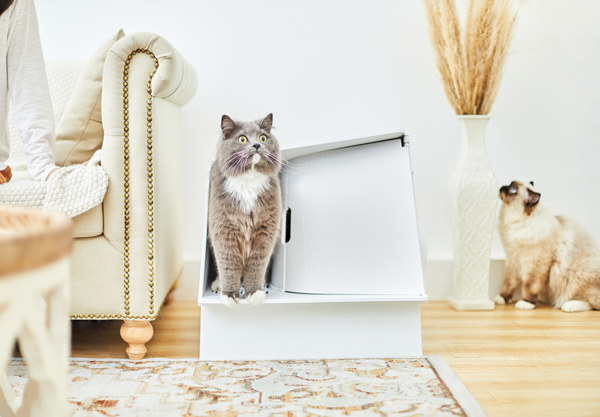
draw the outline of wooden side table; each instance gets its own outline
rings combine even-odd
[[[0,417],[23,416],[44,416],[61,417],[70,415],[67,398],[67,375],[70,350],[69,289],[69,256],[72,246],[72,225],[69,219],[60,215],[31,209],[0,207]],[[6,368],[16,340],[18,340],[20,349],[28,368],[28,381],[21,401],[15,397],[6,374]]]

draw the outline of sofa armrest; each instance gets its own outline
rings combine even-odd
[[[124,315],[133,318],[151,319],[157,314],[159,306],[180,269],[183,249],[183,222],[181,212],[183,204],[182,135],[180,106],[189,100],[195,92],[196,79],[193,69],[171,45],[158,35],[137,32],[122,38],[110,50],[104,66],[102,92],[102,119],[104,134],[102,149],[102,164],[109,177],[109,185],[104,202],[104,235],[113,247],[123,254]]]
[[[114,44],[107,57],[107,65],[114,65],[109,62],[121,62],[121,72],[123,63],[132,51],[139,49],[152,51],[158,60],[159,66],[157,71],[152,80],[152,91],[154,96],[165,99],[181,106],[187,103],[196,92],[197,80],[194,69],[170,43],[160,36],[153,33],[140,32],[126,35]]]

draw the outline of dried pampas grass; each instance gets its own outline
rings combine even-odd
[[[430,28],[430,36],[435,52],[437,64],[448,100],[458,115],[488,114],[496,96],[501,77],[501,73],[511,39],[516,16],[516,9],[510,0],[470,0],[465,25],[462,29],[456,5],[454,0],[424,0]]]

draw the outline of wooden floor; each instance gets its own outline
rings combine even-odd
[[[600,311],[571,314],[547,307],[526,311],[515,310],[513,306],[497,306],[497,310],[485,312],[456,312],[443,302],[433,302],[422,306],[423,352],[427,355],[439,354],[445,359],[490,417],[499,416],[522,416],[567,417],[600,416]]]
[[[500,306],[495,311],[481,312],[456,312],[444,302],[431,302],[422,306],[423,354],[428,355],[441,355],[453,369],[490,417],[503,416],[583,417],[600,415],[600,311],[570,314],[544,307],[529,311],[516,311],[513,306]],[[159,317],[154,323],[155,335],[148,347],[148,357],[197,358],[199,351],[199,323],[200,311],[194,302],[176,301],[162,309]],[[125,357],[124,345],[119,336],[119,322],[74,322],[72,356],[104,358]]]

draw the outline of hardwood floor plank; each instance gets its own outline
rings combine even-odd
[[[545,306],[531,311],[520,311],[511,306],[498,306],[495,311],[479,312],[456,312],[443,302],[434,302],[421,306],[424,354],[441,354],[482,406],[490,417],[530,415],[551,416],[567,416],[600,415],[600,374],[597,370],[600,364],[600,311],[570,314]]]

